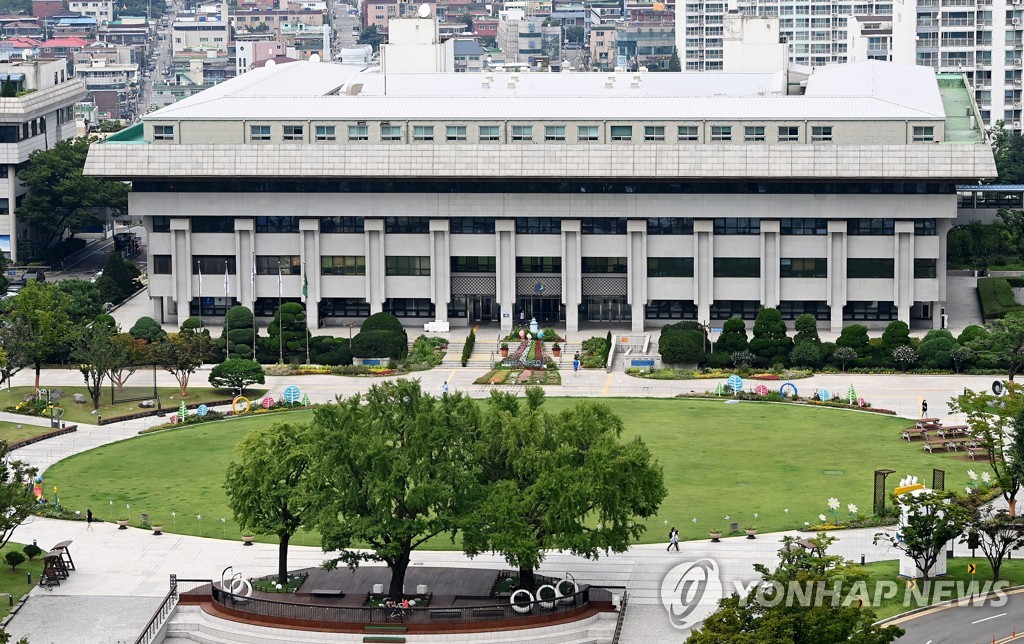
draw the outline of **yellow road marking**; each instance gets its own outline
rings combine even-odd
[[[607,395],[610,386],[613,378],[613,374],[609,373],[604,386],[602,390],[602,395]]]

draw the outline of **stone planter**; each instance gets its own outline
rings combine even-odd
[[[129,522],[128,520],[117,520],[116,522],[119,527],[117,528],[120,530],[126,530]]]
[[[163,525],[152,525],[153,535],[156,536],[160,536],[162,535]]]
[[[253,544],[254,536],[248,535],[243,535],[242,538],[244,547],[245,546],[252,546]]]
[[[745,532],[747,536],[746,538],[749,539],[755,539],[755,535],[758,533],[758,529],[746,529]]]
[[[561,352],[561,348],[552,348],[552,353],[553,357],[558,358],[560,357]]]
[[[722,533],[720,532],[709,532],[709,536],[711,540],[711,542],[716,543],[720,542],[720,537],[721,539]]]

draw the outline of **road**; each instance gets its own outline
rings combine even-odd
[[[334,14],[332,18],[332,26],[335,33],[334,51],[336,55],[341,49],[353,47],[356,43],[357,37],[352,34],[352,30],[354,26],[359,26],[360,23],[357,15],[348,13],[350,5],[336,1],[333,6]]]
[[[1020,641],[1024,641],[1024,594],[1018,592],[1007,596],[1006,603],[1000,606],[991,605],[977,606],[972,605],[943,607],[922,612],[896,624],[907,631],[904,636],[895,641],[899,644],[937,644],[952,643],[961,644]],[[1023,633],[1018,637],[1012,637],[1017,632]]]

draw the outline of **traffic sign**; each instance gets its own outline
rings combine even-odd
[[[972,575],[976,574],[977,568],[976,564],[970,563],[968,564],[967,565],[967,570],[968,574],[972,574]]]
[[[914,579],[908,579],[906,585],[908,589],[912,589],[916,588],[916,580]]]

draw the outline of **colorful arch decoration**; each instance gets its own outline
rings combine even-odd
[[[248,412],[251,407],[251,403],[249,399],[243,396],[238,396],[232,400],[232,412],[235,414],[243,414]]]
[[[780,386],[779,393],[784,397],[788,396],[787,395],[786,391],[788,387],[792,392],[791,397],[795,398],[798,397],[798,390],[795,384],[791,382],[785,382]]]

